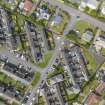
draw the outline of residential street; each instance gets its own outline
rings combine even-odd
[[[97,20],[81,12],[77,10],[67,6],[64,4],[63,4],[56,0],[57,1],[53,0],[43,0],[46,1],[55,6],[59,6],[57,7],[61,8],[68,13],[69,13],[69,14],[71,17],[71,19],[68,24],[66,28],[67,29],[65,29],[63,34],[66,35],[69,31],[73,29],[74,26],[77,19],[77,18],[75,17],[80,16],[80,18],[94,25],[95,26],[101,28],[104,32],[105,30],[105,24],[104,23]],[[42,75],[39,82],[35,88],[33,90],[32,94],[31,94],[29,99],[26,105],[29,105],[32,101],[33,96],[34,98],[34,94],[40,85],[42,80],[45,80],[46,78],[47,73],[46,75],[47,71],[48,72],[50,67],[54,64],[56,58],[59,52],[58,50],[61,46],[61,42],[64,40],[64,36],[62,36],[62,37],[57,45],[56,49],[55,50],[55,54],[54,52],[53,56],[50,61],[47,67],[43,70],[41,74],[42,74]]]
[[[68,13],[69,13],[70,16],[80,16],[80,18],[86,21],[99,28],[103,30],[104,32],[105,30],[105,26],[104,22],[102,22],[84,13],[80,11],[70,7],[56,0],[43,0],[47,2],[48,2],[53,5],[56,6],[57,6]],[[70,28],[70,27],[69,26],[69,28]]]
[[[59,51],[62,45],[63,40],[64,42],[65,35],[67,35],[68,34],[70,30],[72,30],[74,26],[76,21],[77,21],[77,16],[80,16],[80,18],[90,23],[96,27],[97,27],[103,30],[104,32],[105,30],[105,23],[102,22],[97,20],[94,18],[80,11],[70,7],[56,0],[43,0],[46,1],[55,6],[59,6],[57,7],[61,8],[68,13],[70,13],[68,14],[72,17],[71,18],[68,24],[65,29],[63,34],[61,38],[57,40],[56,45],[56,47],[52,57],[50,61],[49,62],[49,63],[46,68],[42,69],[29,62],[25,61],[20,58],[15,58],[17,57],[13,54],[7,49],[0,49],[0,56],[4,57],[2,56],[4,56],[8,57],[9,61],[13,62],[15,64],[19,64],[21,63],[26,69],[28,66],[32,68],[33,71],[37,71],[41,73],[41,77],[39,81],[35,87],[33,89],[29,98],[29,99],[25,105],[30,105],[31,102],[32,104],[32,100],[35,94],[35,93],[40,86],[42,81],[42,80],[46,80],[47,73],[52,65],[54,64],[56,59],[59,54]]]

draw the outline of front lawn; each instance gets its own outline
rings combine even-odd
[[[82,35],[86,29],[90,29],[95,33],[96,32],[96,28],[94,26],[87,22],[82,20],[81,20],[77,21],[77,22],[75,26],[75,29],[79,31],[80,31],[80,35]]]
[[[105,49],[103,47],[101,50],[101,53],[104,57],[105,55]]]
[[[35,86],[38,82],[40,78],[41,74],[38,72],[36,72],[34,76],[34,79],[31,84],[33,86]]]
[[[87,68],[90,74],[94,73],[95,72],[98,65],[96,63],[95,59],[90,53],[87,49],[83,48],[83,53],[87,61]]]

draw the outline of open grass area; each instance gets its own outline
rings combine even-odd
[[[64,3],[64,0],[57,0],[60,1],[62,3]]]
[[[53,54],[53,51],[49,51],[44,55],[43,60],[42,62],[35,64],[41,68],[45,68],[48,64]]]
[[[12,105],[20,105],[15,102],[13,102]]]
[[[62,34],[64,30],[70,19],[70,17],[66,12],[62,11],[60,11],[59,14],[60,17],[61,15],[62,21],[61,23],[52,25],[52,27],[50,24],[50,29],[56,33],[61,34]]]
[[[4,102],[0,101],[0,105],[6,105]]]
[[[74,0],[64,0],[64,3],[69,6],[73,8],[78,9],[79,5],[78,3],[74,2]]]
[[[37,2],[39,1],[37,0],[32,0],[32,2],[36,3]]]
[[[31,84],[33,86],[35,86],[38,82],[40,78],[41,74],[38,72],[36,72],[34,76],[34,79]]]
[[[4,4],[10,8],[12,11],[16,6],[17,8],[17,6],[20,1],[21,0],[14,0],[11,4],[10,2],[8,3],[9,2],[5,0],[1,0],[0,2]]]
[[[44,98],[45,97],[40,96],[39,98],[39,102],[38,105],[46,105]]]
[[[79,31],[80,31],[80,35],[82,35],[85,31],[86,29],[90,29],[95,33],[96,32],[96,28],[94,26],[87,22],[82,20],[81,20],[77,21],[77,22],[75,26],[75,29]]]
[[[87,63],[87,68],[90,74],[94,73],[96,70],[96,69],[98,66],[96,63],[95,59],[90,53],[87,49],[83,48],[83,53],[86,59],[88,64]]]
[[[6,105],[5,101],[1,96],[0,99],[0,105]]]
[[[105,49],[103,47],[101,50],[101,53],[104,57],[105,55]]]

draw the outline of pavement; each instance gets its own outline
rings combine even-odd
[[[77,19],[77,16],[80,16],[81,19],[86,21],[90,23],[96,27],[98,27],[104,31],[105,31],[105,25],[104,23],[97,20],[87,15],[82,12],[72,8],[66,5],[59,2],[60,1],[50,0],[43,0],[46,2],[50,3],[52,5],[56,6],[60,8],[68,13],[69,13],[70,17],[71,15],[71,21],[70,19],[69,23],[65,29],[62,37],[61,38],[60,40],[59,38],[58,44],[55,45],[57,45],[54,53],[53,56],[50,61],[46,68],[42,71],[42,75],[39,82],[38,82],[37,86],[34,86],[36,87],[32,90],[32,94],[31,94],[29,99],[27,103],[24,105],[30,105],[31,102],[32,104],[32,100],[33,98],[35,93],[40,86],[42,80],[46,80],[46,78],[47,74],[46,74],[49,70],[52,65],[54,64],[58,54],[59,54],[59,47],[60,49],[62,45],[61,44],[64,39],[64,36],[69,33],[69,31],[73,29],[74,26]]]
[[[55,6],[56,6],[67,12],[70,16],[80,16],[81,19],[86,21],[90,23],[96,27],[97,27],[103,30],[104,32],[105,30],[105,23],[98,20],[84,13],[83,12],[73,8],[62,3],[56,0],[42,0],[46,2],[47,2],[52,5]]]
[[[9,59],[7,60],[16,65],[20,65],[19,64],[23,65],[26,70],[28,68],[26,67],[31,67],[31,70],[34,71],[41,71],[41,68],[38,67],[31,63],[24,60],[19,57],[15,57],[17,56],[12,52],[9,51],[9,49],[3,48],[1,48],[0,51],[0,57],[3,57],[1,58],[7,57]]]
[[[30,66],[34,71],[39,71],[41,73],[41,77],[39,81],[35,87],[33,89],[29,98],[29,99],[25,105],[30,105],[32,102],[33,96],[34,98],[35,93],[39,87],[40,87],[41,83],[42,80],[46,80],[47,74],[47,73],[52,65],[54,64],[57,57],[60,51],[59,51],[62,45],[61,43],[63,42],[64,38],[65,35],[71,30],[72,30],[75,24],[77,18],[75,17],[80,16],[80,18],[88,22],[97,27],[98,27],[104,31],[105,31],[105,23],[101,22],[86,14],[82,12],[68,6],[59,2],[60,1],[54,0],[43,0],[47,2],[48,2],[52,5],[57,6],[68,13],[70,15],[71,19],[69,22],[69,23],[65,29],[63,34],[61,38],[56,41],[56,47],[53,55],[47,66],[47,67],[42,70],[42,69],[36,66],[29,62],[25,61],[21,60],[23,59],[17,58],[16,57],[16,56],[11,53],[10,52],[10,51],[6,49],[0,50],[0,56],[7,56],[10,61],[17,64],[18,63],[22,63],[20,64],[24,65],[24,67]]]

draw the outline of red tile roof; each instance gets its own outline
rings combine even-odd
[[[29,0],[25,0],[24,5],[24,10],[27,12],[31,11],[31,10],[33,6],[32,2]]]
[[[85,104],[83,105],[93,105],[97,103],[101,100],[101,97],[92,92],[91,94],[90,92],[90,94],[86,100]]]
[[[97,88],[96,87],[96,92],[100,94],[102,93],[102,92],[105,88],[105,82],[101,82]]]

